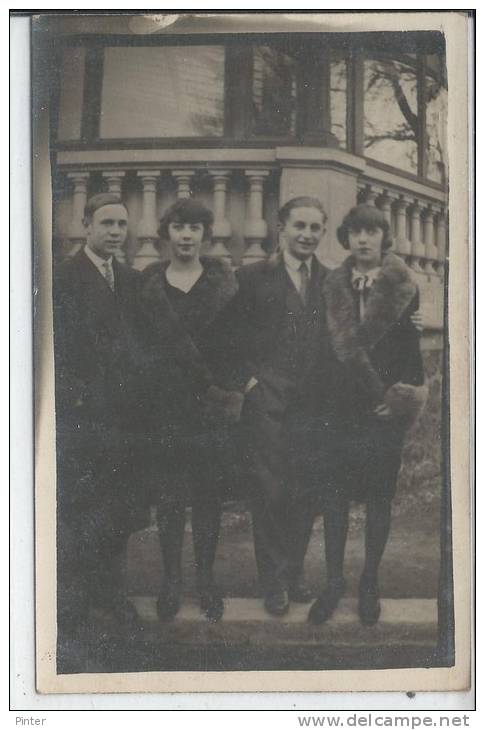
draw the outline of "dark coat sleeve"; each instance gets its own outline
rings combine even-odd
[[[424,374],[422,358],[420,348],[420,333],[411,320],[411,315],[419,309],[419,292],[417,294],[396,326],[394,336],[396,340],[397,349],[399,353],[399,360],[397,364],[397,371],[394,375],[395,382],[400,382],[416,386],[421,386],[424,382]]]
[[[83,339],[80,335],[79,330],[80,323],[79,308],[72,279],[66,266],[54,272],[53,293],[54,352],[55,358],[56,392],[56,403],[58,411],[69,412],[84,401],[88,387],[88,380],[83,372],[84,359],[80,350]]]
[[[417,311],[419,304],[419,299],[417,294],[386,340],[388,370],[382,374],[387,389],[383,399],[391,410],[394,419],[405,429],[410,427],[415,421],[425,404],[427,395],[427,389],[425,385],[424,371],[419,342],[420,334],[410,319],[413,312]]]

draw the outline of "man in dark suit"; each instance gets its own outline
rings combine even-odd
[[[138,273],[117,261],[116,256],[128,234],[128,211],[117,195],[101,194],[89,199],[85,212],[86,246],[70,260],[63,262],[56,273],[54,287],[54,320],[56,371],[56,398],[58,473],[58,624],[73,627],[85,620],[91,608],[108,615],[125,624],[134,625],[137,614],[125,598],[123,583],[124,555],[130,533],[145,524],[146,506],[136,493],[133,476],[136,471],[137,449],[136,374],[141,353],[139,337],[141,322],[137,296]]]
[[[279,212],[282,251],[267,260],[238,269],[239,290],[226,317],[224,336],[227,358],[224,367],[236,374],[236,381],[245,393],[242,421],[244,457],[252,482],[252,511],[256,561],[268,612],[275,615],[286,614],[290,600],[308,602],[311,596],[302,581],[303,563],[312,529],[314,514],[310,494],[318,477],[316,452],[325,420],[325,384],[326,348],[325,323],[323,311],[322,286],[326,271],[314,254],[325,231],[326,215],[320,200],[303,197],[288,201]]]

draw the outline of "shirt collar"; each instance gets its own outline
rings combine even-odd
[[[295,272],[299,272],[300,267],[303,261],[294,257],[286,248],[283,252],[283,257],[285,265],[290,269]],[[311,256],[305,260],[309,273],[311,273],[312,267],[313,256]]]
[[[107,263],[112,267],[113,258],[111,255],[108,260],[104,259],[98,255],[87,245],[84,248],[84,252],[91,261],[99,270],[104,271],[105,264]]]

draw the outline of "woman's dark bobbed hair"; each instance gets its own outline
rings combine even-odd
[[[204,240],[210,239],[212,232],[212,226],[214,221],[214,217],[212,211],[199,202],[189,198],[178,200],[166,210],[160,221],[158,232],[161,241],[169,240],[168,226],[172,223],[188,223],[192,224],[197,223],[202,223],[204,230]]]
[[[391,248],[393,243],[390,231],[390,225],[381,210],[374,206],[365,204],[361,204],[351,209],[344,218],[341,225],[337,228],[337,237],[342,246],[346,249],[349,249],[349,244],[348,237],[349,231],[359,231],[363,229],[370,230],[380,228],[383,232],[382,252]]]

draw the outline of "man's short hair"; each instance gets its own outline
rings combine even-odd
[[[214,221],[214,217],[212,211],[199,202],[192,199],[188,198],[178,200],[166,210],[160,221],[158,232],[161,241],[169,239],[168,226],[172,223],[191,223],[189,224],[200,223],[203,225],[204,233],[204,240],[210,239],[212,232],[212,226]]]
[[[296,197],[289,200],[281,207],[278,213],[278,219],[281,225],[285,225],[290,216],[292,210],[296,208],[314,208],[321,212],[324,225],[327,220],[327,215],[322,202],[318,198],[309,196],[299,196],[301,197]]]
[[[85,206],[83,221],[84,225],[88,225],[92,220],[95,212],[104,206],[116,204],[122,205],[128,213],[128,210],[126,205],[117,193],[99,193],[89,198]]]
[[[379,228],[383,231],[382,252],[390,248],[393,242],[388,221],[382,211],[373,205],[361,204],[351,209],[346,215],[337,230],[337,237],[342,246],[346,249],[349,249],[348,235],[350,231],[371,230]]]

